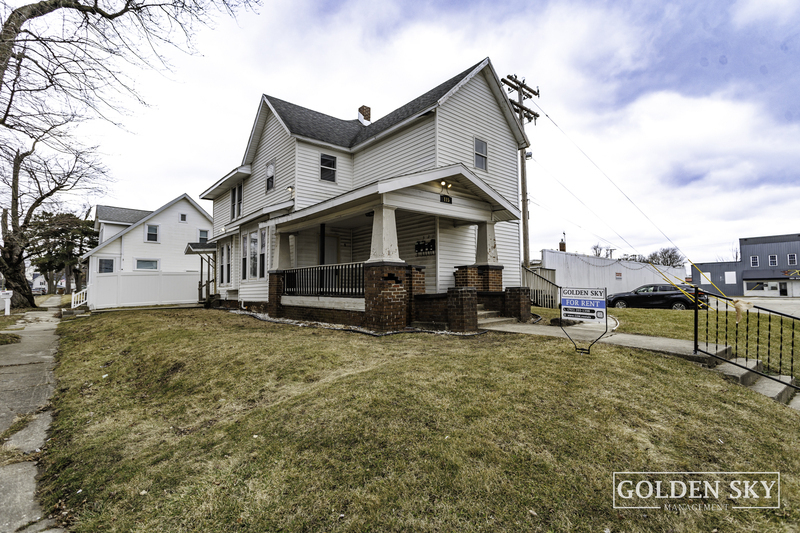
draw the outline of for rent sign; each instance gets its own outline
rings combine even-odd
[[[606,319],[606,289],[602,288],[561,288],[561,315],[562,319],[574,320],[588,322],[605,323]]]

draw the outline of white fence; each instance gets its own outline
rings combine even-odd
[[[197,288],[200,277],[198,272],[179,272],[175,273],[165,272],[120,272],[111,274],[95,274],[92,285],[88,289],[88,304],[91,309],[155,305],[197,303]]]

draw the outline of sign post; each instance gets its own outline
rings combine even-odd
[[[574,288],[562,287],[560,291],[561,325],[562,330],[573,343],[577,352],[589,354],[592,346],[608,332],[607,321],[607,292],[606,288]],[[590,324],[604,325],[605,331],[591,343],[588,348],[579,348],[562,324],[564,320],[578,321]]]

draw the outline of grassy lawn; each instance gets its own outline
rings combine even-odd
[[[45,470],[41,483],[44,509],[66,517],[72,531],[249,531],[668,531],[790,531],[800,520],[800,414],[682,360],[604,345],[594,347],[591,356],[579,356],[567,340],[507,334],[455,337],[409,334],[381,337],[260,322],[250,317],[210,310],[112,312],[62,323],[52,438],[40,460]],[[611,507],[613,471],[780,471],[783,506],[779,510],[691,512],[616,510]]]

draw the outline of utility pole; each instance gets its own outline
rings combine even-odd
[[[524,132],[524,125],[526,120],[535,122],[540,115],[524,105],[524,100],[534,96],[539,97],[539,88],[534,89],[526,85],[524,78],[520,80],[516,75],[509,75],[501,80],[508,88],[508,92],[517,91],[517,101],[509,99],[510,104],[518,114],[520,126]],[[526,269],[530,267],[529,233],[528,212],[529,212],[527,192],[526,157],[526,149],[524,146],[520,151],[521,181],[522,207],[523,260],[523,264]]]

